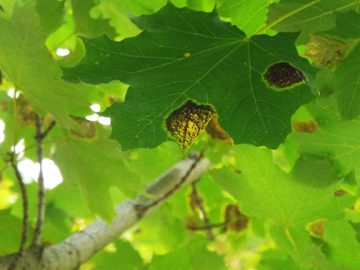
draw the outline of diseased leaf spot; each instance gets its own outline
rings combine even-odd
[[[314,121],[304,121],[300,122],[293,122],[292,125],[294,130],[298,132],[312,133],[316,131],[318,128],[318,124]]]
[[[305,77],[302,72],[286,62],[280,62],[270,66],[264,74],[264,78],[270,87],[277,89],[275,90],[280,90],[293,87],[297,85],[305,82]]]
[[[317,66],[330,68],[334,66],[339,62],[343,60],[349,47],[350,47],[348,43],[341,41],[328,38],[328,37],[316,35],[312,34],[309,42],[305,45],[307,50],[305,51],[305,55],[311,58]]]
[[[323,236],[325,231],[324,228],[324,227],[326,220],[320,219],[322,220],[318,220],[311,223],[307,224],[307,228],[311,235],[319,238]]]
[[[187,101],[184,105],[175,110],[167,117],[166,122],[166,128],[175,139],[179,143],[183,150],[187,149],[190,145],[194,143],[197,138],[200,134],[206,127],[211,118],[215,113],[214,109],[208,105],[198,105],[191,101]]]

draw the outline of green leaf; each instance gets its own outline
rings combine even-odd
[[[218,12],[221,17],[229,18],[232,23],[236,25],[240,29],[245,32],[247,36],[251,36],[257,32],[261,28],[265,25],[267,20],[268,6],[277,0],[260,0],[256,1],[238,0],[217,0],[217,8]]]
[[[353,198],[349,196],[335,197],[334,193],[339,187],[339,178],[336,170],[330,162],[303,156],[299,159],[290,173],[286,173],[274,165],[272,155],[270,150],[246,145],[242,145],[235,148],[236,166],[240,171],[236,173],[226,169],[211,172],[214,180],[239,201],[240,208],[245,215],[259,220],[264,224],[271,224],[270,233],[279,250],[290,255],[299,269],[307,269],[312,263],[310,254],[312,246],[309,233],[305,229],[306,224],[320,219],[335,220],[343,217],[344,208],[351,205]]]
[[[189,269],[195,270],[210,269],[223,270],[227,269],[224,263],[224,259],[218,255],[214,252],[210,252],[207,247],[208,245],[208,240],[200,237],[191,237],[184,249],[188,250],[187,251],[191,264],[191,268]]]
[[[91,9],[90,15],[95,18],[105,19],[109,20],[110,25],[115,29],[118,35],[115,39],[122,39],[138,35],[141,31],[130,19],[128,16],[128,11],[125,1],[109,0],[103,0],[97,5]]]
[[[343,118],[348,119],[352,119],[356,117],[360,114],[360,83],[359,85],[360,77],[360,68],[358,64],[360,60],[360,42],[348,56],[345,60],[340,63],[336,71],[337,81],[337,90],[338,88],[337,96],[339,109]]]
[[[194,10],[201,11],[210,12],[214,9],[215,3],[216,0],[171,0],[172,3],[176,6],[180,8],[182,7],[186,7],[190,8]]]
[[[325,249],[328,253],[329,258],[332,263],[342,269],[351,270],[355,270],[359,268],[360,262],[360,247],[359,243],[356,239],[355,232],[352,227],[348,222],[344,221],[339,221],[335,222],[325,223],[324,228],[324,235],[323,239],[328,245]]]
[[[276,166],[274,166],[271,153],[268,149],[256,148],[252,146],[242,145],[236,147],[235,154],[237,165],[241,172],[240,174],[225,169],[211,172],[214,178],[224,189],[235,197],[240,203],[241,208],[246,215],[264,220],[272,220],[279,226],[290,227],[303,226],[307,223],[321,218],[336,219],[341,217],[345,205],[349,204],[349,199],[334,198],[333,192],[337,189],[339,179],[336,171],[327,160],[319,160],[308,157],[303,157],[297,161],[294,168],[291,173],[286,173]]]
[[[34,7],[30,3],[23,6],[15,6],[11,22],[0,19],[0,69],[6,76],[18,89],[22,91],[29,102],[34,108],[38,112],[42,114],[49,112],[65,127],[73,127],[75,123],[70,119],[69,114],[80,115],[85,115],[89,113],[89,105],[88,94],[83,84],[76,85],[65,82],[60,79],[62,75],[61,70],[49,54],[44,44],[45,39],[42,35],[42,29]]]
[[[12,216],[8,210],[3,210],[5,211],[0,211],[0,233],[1,237],[0,246],[0,256],[15,252],[19,249],[18,248],[20,242],[22,223],[21,219],[16,217]]]
[[[73,80],[80,79],[90,83],[102,83],[117,79],[130,85],[125,102],[120,104],[114,104],[106,113],[113,118],[113,130],[112,137],[120,142],[124,149],[143,147],[155,147],[169,138],[164,128],[166,116],[189,99],[202,103],[210,103],[217,111],[221,125],[237,143],[248,143],[275,148],[283,141],[290,130],[290,117],[300,105],[310,101],[314,98],[308,85],[303,83],[297,84],[289,90],[275,91],[263,77],[269,66],[273,64],[287,62],[305,74],[306,80],[311,81],[314,70],[306,61],[298,56],[293,44],[297,34],[280,34],[274,37],[256,36],[249,40],[237,29],[219,21],[215,15],[196,12],[186,9],[177,9],[169,5],[154,15],[134,19],[138,26],[145,29],[138,37],[117,43],[105,38],[93,40],[85,40],[87,55],[79,65],[73,69],[66,70],[66,77]]]
[[[141,0],[124,0],[129,11],[132,15],[137,16],[148,14],[152,14],[155,13],[164,6],[166,5],[167,1],[168,0],[149,0],[145,1]]]
[[[51,243],[57,243],[64,240],[70,233],[71,224],[70,219],[67,213],[62,209],[58,207],[55,204],[51,203],[46,205],[46,209],[45,213],[46,213],[44,228],[43,237],[44,241]]]
[[[171,252],[164,255],[159,256],[155,256],[152,260],[149,266],[149,270],[157,270],[168,269],[171,264],[171,269],[186,270],[200,270],[204,269],[225,270],[224,262],[221,257],[214,253],[208,251],[207,247],[207,243],[205,239],[198,237],[192,237],[186,244],[175,250]]]
[[[36,3],[36,9],[38,13],[40,18],[40,22],[43,28],[45,34],[49,34],[56,30],[64,21],[65,13],[65,7],[64,9],[65,1],[63,0],[37,0]],[[51,16],[48,15],[51,14]]]
[[[359,38],[360,34],[360,14],[357,13],[353,11],[348,11],[350,12],[342,13],[337,13],[336,16],[336,24],[335,28],[328,31],[326,33],[337,36],[338,37],[346,39],[354,39]]]
[[[118,269],[121,264],[121,270],[138,270],[145,269],[143,262],[136,250],[132,247],[130,243],[121,240],[117,240],[113,242],[115,246],[115,251],[110,251],[104,250],[95,256],[90,262],[94,262],[96,265],[96,270],[101,270]]]
[[[358,5],[357,1],[351,0],[338,0],[334,1],[322,0],[284,0],[279,3],[276,3],[270,6],[268,18],[268,24],[266,28],[272,28],[278,31],[289,32],[303,31],[307,32],[318,32],[327,30],[335,26],[335,16],[336,12],[344,12],[352,8],[354,8]]]
[[[65,211],[72,218],[92,218],[93,216],[92,212],[86,207],[86,203],[82,195],[82,189],[77,185],[65,183],[61,184],[52,190],[48,190],[46,196],[47,200],[50,204],[54,204],[54,207],[59,207]]]
[[[75,33],[80,36],[91,38],[98,37],[104,34],[108,35],[109,37],[113,37],[116,35],[115,31],[109,24],[107,20],[101,19],[96,19],[91,17],[90,14],[91,9],[95,6],[94,0],[72,0],[71,2],[72,6],[74,23],[75,29]]]
[[[298,268],[294,262],[290,257],[278,256],[282,254],[279,252],[273,251],[269,251],[264,253],[260,262],[257,269],[260,270],[275,270],[273,269],[280,270],[298,270]]]
[[[344,170],[344,174],[354,169],[355,169],[358,177],[359,177],[360,151],[360,136],[359,138],[360,130],[360,122],[356,120],[345,122],[336,122],[325,127],[318,129],[314,134],[302,133],[296,133],[292,135],[292,138],[299,143],[299,149],[301,153],[306,153],[321,156],[328,156],[333,160],[341,164]]]
[[[165,255],[159,255],[154,257],[151,262],[148,269],[151,270],[168,270],[170,265],[172,270],[190,270],[191,266],[186,250],[182,249],[181,250],[177,250],[176,252],[169,253]]]
[[[309,233],[303,228],[293,228],[287,228],[282,226],[278,226],[274,225],[270,230],[272,239],[274,240],[279,253],[287,253],[292,258],[297,269],[311,269],[311,265],[313,264],[312,255],[311,257],[313,245]],[[291,267],[292,264],[288,265]]]
[[[110,219],[114,213],[113,206],[114,206],[109,193],[110,186],[117,186],[126,190],[127,187],[131,186],[131,182],[125,182],[133,180],[125,166],[124,161],[124,156],[116,142],[104,138],[100,138],[93,141],[71,139],[58,144],[54,159],[59,166],[63,175],[65,184],[79,185],[85,202],[89,209],[95,214],[100,214],[103,218]]]

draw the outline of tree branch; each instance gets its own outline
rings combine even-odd
[[[195,181],[208,170],[210,164],[209,160],[198,155],[194,155],[178,162],[175,166],[158,178],[147,187],[144,194],[139,195],[135,200],[127,200],[116,207],[116,216],[110,224],[100,219],[98,219],[84,230],[74,234],[62,242],[58,244],[44,248],[41,258],[36,257],[30,249],[20,258],[16,269],[23,269],[23,267],[28,270],[53,270],[57,269],[68,270],[76,269],[80,265],[106,246],[108,244],[119,237],[119,235],[137,223],[150,212],[155,209],[178,190],[182,187]],[[0,269],[6,269],[14,255],[10,255],[5,257],[0,258]],[[179,188],[175,189],[176,185]]]
[[[36,114],[35,118],[35,122],[36,132],[35,138],[37,145],[37,158],[39,165],[38,189],[38,196],[37,213],[36,224],[32,244],[33,247],[41,247],[41,243],[43,227],[44,222],[45,218],[45,185],[44,181],[42,161],[43,161],[43,141],[50,131],[52,130],[56,123],[55,121],[52,121],[46,130],[42,133],[42,125],[40,116]]]
[[[36,224],[33,238],[32,242],[32,246],[41,246],[42,231],[45,215],[45,190],[43,172],[42,164],[43,156],[43,148],[42,144],[43,136],[41,128],[41,121],[40,117],[36,114],[35,120],[36,132],[35,139],[37,143],[37,158],[39,165],[38,189],[38,196],[37,213]]]
[[[16,269],[18,260],[20,258],[23,256],[28,236],[29,216],[28,203],[28,199],[25,185],[23,180],[16,163],[15,157],[15,153],[11,151],[10,156],[10,160],[11,166],[13,169],[19,186],[22,199],[23,216],[22,223],[22,231],[20,243],[18,252],[12,258],[9,262],[8,268],[4,268],[10,270]]]

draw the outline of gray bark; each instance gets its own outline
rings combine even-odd
[[[85,229],[72,235],[62,242],[55,245],[44,248],[39,259],[39,253],[32,250],[26,250],[23,255],[17,262],[15,269],[28,270],[69,270],[76,269],[108,244],[116,239],[125,231],[135,224],[148,213],[157,207],[180,188],[195,181],[208,170],[210,163],[206,158],[199,158],[195,155],[182,160],[168,171],[158,178],[147,187],[144,194],[140,195],[135,200],[127,200],[118,205],[115,210],[116,216],[111,223],[107,223],[99,218]],[[6,270],[11,262],[15,255],[14,254],[3,257],[0,257],[0,270]]]

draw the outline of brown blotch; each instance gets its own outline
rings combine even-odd
[[[311,121],[293,122],[292,124],[294,131],[307,133],[311,133],[315,132],[318,128],[319,127],[317,123],[318,122],[313,121],[309,120]]]
[[[241,213],[237,205],[233,204],[228,204],[225,209],[225,222],[226,226],[225,228],[226,230],[238,232],[246,229],[248,224],[248,217]]]
[[[324,228],[325,220],[318,220],[314,222],[313,222],[308,225],[308,228],[311,234],[316,237],[320,237],[323,236],[324,232]]]
[[[305,77],[303,73],[288,63],[286,62],[282,62],[271,65],[264,74],[264,78],[270,86],[275,88],[282,89],[290,87],[300,83],[304,83],[305,81]]]
[[[331,68],[344,59],[346,53],[349,48],[349,44],[343,41],[336,40],[323,36],[312,34],[309,42],[305,45],[306,47],[305,55],[312,59],[313,63],[318,66],[323,67]]]
[[[222,141],[226,143],[232,144],[234,143],[233,140],[228,134],[221,126],[218,121],[218,116],[216,115],[214,115],[206,127],[206,131],[209,136],[213,139],[221,140]]]

